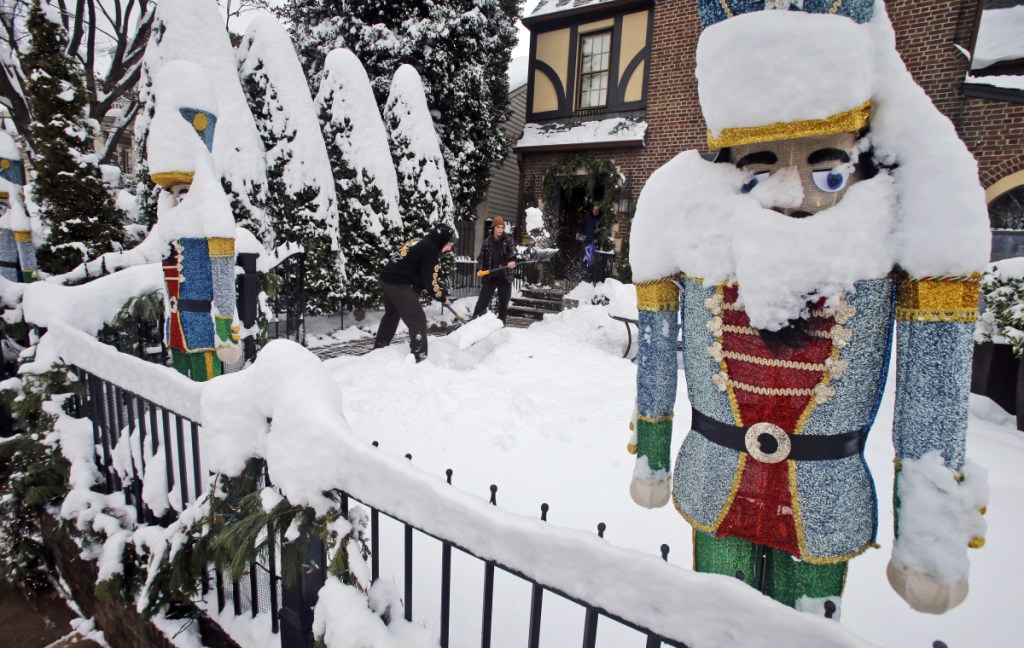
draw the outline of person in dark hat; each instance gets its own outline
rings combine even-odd
[[[439,222],[423,239],[413,239],[405,243],[386,263],[379,278],[383,299],[384,313],[375,338],[374,349],[390,345],[400,320],[408,327],[410,338],[410,348],[418,363],[427,358],[427,334],[426,315],[419,301],[419,294],[425,292],[434,299],[450,306],[451,302],[439,282],[441,253],[450,251],[458,240],[458,235],[451,225]]]
[[[487,271],[482,280],[481,291],[472,316],[477,317],[485,313],[496,291],[498,295],[498,318],[505,323],[512,291],[511,276],[518,259],[512,237],[505,233],[505,219],[499,215],[492,220],[492,235],[485,238],[477,262],[478,271]]]

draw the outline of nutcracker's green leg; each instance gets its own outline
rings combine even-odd
[[[844,588],[848,562],[821,565],[813,564],[798,560],[786,552],[733,537],[717,538],[706,533],[694,530],[694,571],[721,574],[739,579],[777,601],[791,607],[797,607],[802,598],[806,602],[798,606],[805,611],[816,613],[819,600],[822,607],[821,615],[826,616],[825,599],[833,599],[833,612],[838,606],[838,600]]]
[[[214,352],[186,353],[172,349],[172,362],[175,369],[180,373],[198,382],[206,381],[221,374],[223,369],[221,361]]]
[[[758,546],[744,540],[732,537],[718,538],[694,529],[694,570],[699,572],[720,574],[740,579],[748,585],[760,590],[762,559]]]
[[[848,565],[846,561],[828,564],[812,564],[795,558],[786,552],[772,548],[766,548],[764,583],[763,593],[790,607],[798,607],[805,611],[817,613],[817,605],[826,606],[826,599],[835,599],[830,612],[824,606],[819,613],[823,616],[833,616],[844,588]],[[804,598],[813,609],[797,603]]]

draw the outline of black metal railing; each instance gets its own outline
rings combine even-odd
[[[77,368],[75,372],[85,388],[84,394],[75,401],[76,414],[91,421],[93,430],[94,460],[100,474],[101,485],[108,494],[121,492],[127,505],[135,510],[138,524],[167,526],[175,521],[182,510],[208,490],[209,474],[203,468],[200,447],[200,426],[194,421],[86,371]],[[278,545],[270,542],[270,547],[260,560],[252,562],[246,575],[239,581],[226,581],[220,568],[211,568],[201,583],[203,596],[214,592],[217,608],[220,613],[230,604],[235,615],[267,613],[270,617],[272,633],[278,633],[282,599]],[[164,474],[163,488],[167,501],[158,514],[143,498],[143,484],[154,460],[161,466],[155,472]]]
[[[452,282],[451,297],[456,298],[461,298],[473,296],[479,294],[482,284],[482,277],[477,275],[476,261],[468,259],[460,259],[456,261]],[[531,283],[528,281],[530,265],[520,265],[514,269],[512,277],[513,289],[518,290]]]
[[[86,388],[76,403],[77,414],[92,421],[95,461],[107,493],[122,492],[126,504],[134,509],[139,523],[165,525],[172,523],[183,509],[207,490],[209,475],[204,468],[200,450],[201,426],[195,421],[79,368],[75,372]],[[453,555],[463,555],[481,564],[483,572],[480,646],[490,647],[494,624],[495,574],[507,574],[530,587],[529,646],[538,646],[542,623],[545,594],[553,594],[572,603],[583,612],[585,621],[580,630],[583,647],[596,645],[599,618],[611,619],[644,636],[647,647],[684,645],[666,640],[629,621],[558,590],[540,584],[515,567],[483,558],[453,537],[437,536],[342,492],[342,513],[347,516],[354,504],[368,509],[371,578],[374,582],[383,577],[403,582],[403,614],[408,621],[413,619],[414,583],[426,570],[414,571],[414,546],[428,538],[440,544],[441,578],[433,584],[438,590],[441,645],[447,648],[451,634],[452,597],[464,583],[453,580]],[[273,633],[280,633],[283,647],[312,646],[310,610],[315,606],[317,592],[323,583],[324,573],[310,574],[297,587],[283,588],[280,577],[279,546],[273,544],[264,559],[253,563],[242,581],[228,582],[220,569],[212,568],[202,583],[203,594],[214,593],[218,612],[230,606],[235,615],[268,613]],[[155,511],[143,498],[143,482],[154,461],[164,476],[163,490],[167,493],[167,505]],[[382,558],[394,544],[402,545],[402,561],[396,574],[389,573],[391,562]],[[382,522],[389,519],[399,526],[393,536]],[[490,504],[496,505],[497,486],[491,486]],[[543,505],[541,518],[546,520],[547,506]],[[451,485],[452,471],[448,470],[447,481]]]
[[[269,304],[272,316],[268,324],[267,334],[269,339],[289,339],[304,345],[305,337],[305,312],[306,304],[305,281],[305,252],[289,255],[271,270],[274,292],[269,298]]]
[[[438,593],[438,621],[441,648],[447,648],[451,639],[452,596],[456,585],[453,574],[453,551],[472,560],[482,566],[482,583],[468,583],[468,587],[480,587],[471,594],[481,599],[480,647],[490,648],[494,634],[496,575],[503,574],[529,586],[529,611],[526,620],[529,648],[538,648],[543,624],[545,594],[553,595],[579,609],[583,616],[578,638],[568,645],[581,645],[585,648],[595,648],[600,618],[613,621],[636,634],[636,647],[657,648],[663,645],[686,648],[685,644],[665,638],[610,611],[596,607],[563,591],[541,584],[515,567],[482,557],[453,538],[432,534],[384,511],[365,504],[346,493],[341,493],[342,511],[347,518],[354,503],[366,507],[369,512],[369,532],[371,581],[376,582],[382,578],[402,584],[403,616],[408,621],[413,621],[414,580],[417,574],[428,571],[433,575],[434,563],[419,571],[414,568],[418,559],[414,547],[427,538],[439,544],[440,581],[435,583]],[[385,561],[382,557],[388,553],[380,547],[400,545],[401,561]],[[384,531],[383,519],[396,522],[395,538],[390,538]],[[498,486],[490,485],[490,505],[497,506]],[[542,503],[540,519],[546,522],[549,506]],[[669,546],[662,544],[661,557],[667,561]],[[449,468],[446,472],[447,484],[452,484],[453,471]],[[597,528],[598,536],[603,537],[605,526],[602,522]],[[565,610],[560,610],[556,616],[561,621]],[[508,614],[507,608],[502,611],[503,616]]]

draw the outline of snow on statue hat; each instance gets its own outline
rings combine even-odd
[[[711,149],[754,143],[861,130],[867,126],[872,98],[873,45],[870,33],[859,25],[872,17],[872,0],[772,0],[753,2],[746,0],[700,0],[699,9],[704,30],[698,42],[696,75],[701,106],[708,128],[708,144]]]
[[[217,119],[216,115],[217,105],[215,92],[204,70],[197,64],[181,60],[167,63],[161,70],[155,84],[156,109],[150,128],[147,144],[150,177],[154,183],[167,188],[177,184],[189,184],[192,180],[195,162],[199,153],[209,154],[212,148]]]

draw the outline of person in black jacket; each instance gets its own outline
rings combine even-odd
[[[418,362],[427,358],[427,336],[426,315],[419,301],[419,293],[425,292],[438,301],[450,307],[448,296],[439,283],[440,255],[451,250],[459,238],[451,225],[439,223],[422,239],[414,239],[408,242],[386,262],[379,279],[383,297],[384,313],[375,338],[374,349],[385,347],[391,343],[400,319],[409,329],[411,351]]]
[[[477,317],[485,313],[496,290],[499,300],[498,318],[504,323],[507,317],[508,306],[511,296],[511,274],[515,267],[518,259],[513,238],[505,233],[505,219],[501,216],[496,216],[492,222],[492,235],[485,238],[477,262],[478,270],[491,271],[483,277],[481,291],[472,316]]]

